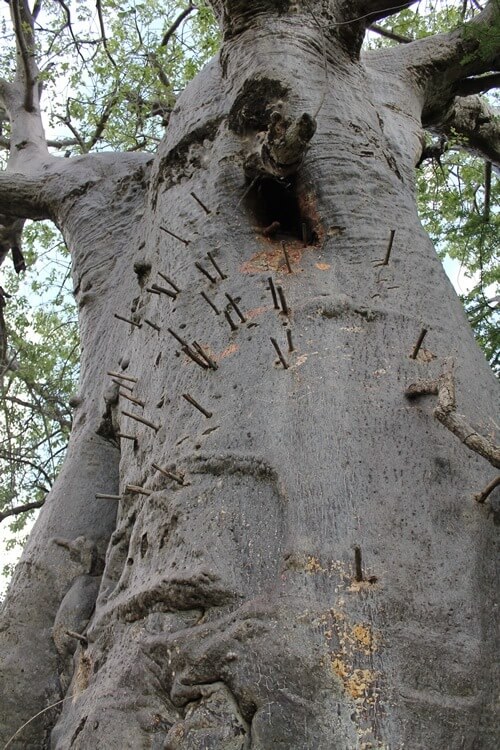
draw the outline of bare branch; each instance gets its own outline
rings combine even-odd
[[[73,134],[77,142],[81,149],[82,153],[87,153],[88,150],[85,141],[74,126],[71,121],[71,117],[69,109],[69,99],[66,104],[66,116],[64,117],[56,114],[57,119],[66,125]]]
[[[11,516],[16,516],[29,511],[35,509],[39,508],[43,506],[45,502],[45,498],[42,500],[26,504],[19,506],[17,506],[6,511],[0,512],[0,522]]]
[[[438,403],[434,410],[434,417],[456,436],[464,445],[484,458],[496,468],[500,468],[500,447],[487,438],[479,434],[466,420],[463,416],[456,413],[455,385],[452,360],[445,360],[441,376],[435,381],[426,380],[417,382],[409,386],[405,393],[408,398],[413,398],[424,395],[437,395]]]
[[[114,107],[117,103],[119,98],[115,95],[110,98],[105,106],[100,118],[97,124],[94,134],[90,141],[87,145],[87,150],[93,149],[92,148],[100,139],[108,121],[112,113]]]
[[[170,40],[183,21],[195,10],[195,6],[193,2],[190,1],[186,9],[180,13],[176,19],[165,33],[160,44],[160,47],[164,47],[167,46]]]
[[[491,191],[492,169],[492,164],[490,161],[486,161],[484,167],[484,176],[485,180],[484,189],[484,201],[483,218],[485,222],[489,222],[490,218],[491,206]]]
[[[66,15],[66,22],[65,26],[67,26],[74,43],[76,49],[82,60],[85,62],[85,59],[80,50],[80,46],[74,34],[72,26],[70,9],[64,1],[65,0],[56,0],[63,9]]]

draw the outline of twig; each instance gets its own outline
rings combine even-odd
[[[130,319],[120,315],[116,313],[114,313],[114,317],[117,319],[127,323],[135,327],[140,328],[142,327],[142,324],[136,322]]]
[[[213,413],[208,411],[201,406],[190,394],[182,394],[183,398],[187,401],[198,410],[207,418],[211,418],[213,415]]]
[[[391,230],[390,235],[389,243],[387,249],[384,259],[380,265],[384,266],[388,266],[390,258],[393,246],[395,235],[395,230]]]
[[[206,353],[198,342],[194,341],[193,346],[198,353],[207,363],[211,369],[215,370],[219,369],[217,363]]]
[[[69,99],[66,104],[66,117],[55,115],[56,119],[58,120],[68,127],[68,128],[74,135],[78,145],[80,146],[82,153],[87,153],[87,147],[84,140],[76,129],[72,124],[69,112]]]
[[[182,11],[169,28],[165,33],[160,44],[160,47],[164,47],[168,45],[168,43],[173,35],[185,18],[189,16],[195,8],[194,4],[190,1],[188,7],[183,11]]]
[[[270,339],[273,346],[274,347],[284,369],[288,369],[290,367],[289,366],[281,351],[280,347],[275,339],[271,337]]]
[[[194,192],[195,191],[191,191],[190,195],[191,195],[196,202],[197,202],[207,215],[211,214],[211,211],[201,200]]]
[[[236,301],[232,296],[227,293],[225,295],[233,309],[234,309],[241,321],[241,322],[245,323],[246,322],[246,318],[245,317],[241,311]]]
[[[489,222],[490,218],[491,187],[492,175],[492,161],[485,161],[484,170],[485,181],[484,190],[484,201],[483,218],[485,222]]]
[[[119,395],[124,398],[137,405],[143,408],[145,407],[145,402],[130,395],[121,391],[119,391]]]
[[[66,14],[66,25],[69,29],[72,38],[76,49],[83,62],[85,62],[85,58],[81,52],[79,46],[79,44],[74,34],[71,21],[70,9],[64,1],[65,0],[56,0],[63,9]],[[36,18],[34,10],[33,12],[33,17]],[[41,1],[40,4],[41,7]]]
[[[199,262],[195,262],[195,267],[207,278],[208,278],[211,283],[217,283],[217,279],[204,268]]]
[[[361,582],[364,580],[362,568],[362,555],[360,547],[356,546],[354,549],[355,555],[355,578],[356,582]]]
[[[273,300],[275,310],[276,309],[280,309],[277,296],[276,291],[272,277],[268,277],[269,289],[271,293]]]
[[[110,61],[115,69],[119,69],[115,62],[108,49],[107,42],[104,25],[103,17],[102,13],[101,0],[96,0],[96,7],[98,15],[99,24],[101,32],[101,36],[104,48],[107,56]]]
[[[191,360],[200,366],[203,370],[209,369],[209,365],[203,360],[194,352],[193,352],[189,346],[182,346],[182,352],[188,356]]]
[[[177,294],[166,288],[156,284],[157,283],[153,283],[151,286],[152,291],[157,292],[161,294],[164,294],[172,299],[176,299]]]
[[[216,306],[204,292],[200,293],[203,298],[211,307],[214,311],[216,315],[220,315],[220,312]]]
[[[185,246],[189,246],[189,241],[182,238],[181,237],[165,227],[160,225],[160,229],[184,244]]]
[[[107,103],[105,106],[98,122],[93,136],[88,144],[87,149],[89,152],[99,140],[105,128],[113,110],[118,101],[117,95],[113,95],[111,99]]]
[[[227,279],[227,275],[225,275],[222,271],[214,258],[212,253],[211,252],[207,252],[207,256],[210,261],[218,273],[220,277],[224,280]]]
[[[170,284],[176,293],[180,293],[181,289],[177,286],[171,278],[162,272],[158,270],[158,275],[163,279],[169,284]]]

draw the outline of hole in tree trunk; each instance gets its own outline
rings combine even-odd
[[[253,218],[253,222],[264,235],[276,240],[295,240],[304,241],[308,244],[316,244],[317,236],[310,218],[302,213],[297,193],[297,176],[291,176],[285,180],[281,180],[264,177],[258,178],[249,190],[245,200],[246,207]]]

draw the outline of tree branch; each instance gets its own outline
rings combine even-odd
[[[392,31],[384,28],[377,24],[373,23],[367,28],[371,31],[391,40],[396,41],[400,43],[406,44],[414,41],[412,38],[403,36]]]
[[[34,99],[34,92],[38,70],[35,62],[34,53],[33,18],[29,10],[26,0],[13,0],[10,4],[11,12],[16,39],[16,44],[19,56],[20,56],[24,73],[21,77],[24,84],[24,106],[27,112],[35,112]]]
[[[75,138],[67,138],[69,139],[53,140],[47,140],[47,146],[51,148],[60,149],[68,148],[72,146],[80,145],[80,141]],[[2,148],[9,149],[11,145],[10,139],[0,136],[0,147]]]
[[[457,140],[464,149],[491,162],[500,170],[500,111],[492,107],[485,101],[478,96],[472,96],[464,98],[457,98],[442,120],[432,125],[432,129],[447,136],[451,139]]]
[[[87,150],[91,150],[93,147],[100,139],[113,110],[118,101],[117,95],[113,95],[108,101],[102,112],[93,135],[87,146]]]
[[[108,58],[116,70],[117,68],[116,63],[110,53],[107,44],[107,39],[105,34],[105,30],[103,17],[102,12],[101,0],[96,0],[96,6],[101,33],[102,40],[105,51]]]
[[[64,117],[56,114],[57,119],[67,126],[68,128],[73,134],[77,142],[81,149],[82,153],[87,153],[87,147],[84,140],[80,135],[76,128],[72,125],[69,104],[69,100],[67,100],[66,105],[66,116]]]
[[[42,180],[20,174],[5,171],[0,173],[0,211],[7,209],[10,215],[33,219],[47,219],[51,218],[50,210],[41,194],[43,186]]]
[[[415,0],[409,0],[403,2],[396,0],[341,0],[339,10],[344,23],[352,22],[365,21],[365,27],[370,24],[394,14],[409,7],[417,1]]]
[[[12,216],[37,220],[42,219],[57,220],[58,212],[68,197],[86,194],[95,186],[106,182],[110,185],[116,180],[122,179],[126,175],[131,175],[137,170],[142,171],[151,164],[153,157],[151,153],[142,153],[132,154],[128,152],[115,153],[103,152],[78,156],[71,160],[55,156],[48,155],[47,159],[40,163],[39,168],[34,167],[31,174],[10,170],[0,171],[0,213],[7,212]]]
[[[485,161],[484,168],[484,201],[483,218],[485,222],[490,222],[491,202],[491,191],[492,169],[492,163],[489,161]]]
[[[465,81],[471,77],[498,71],[500,64],[500,0],[488,0],[484,10],[466,23],[447,33],[427,37],[395,49],[394,54],[399,56],[400,65],[412,73],[424,94],[424,119],[431,121],[434,116],[438,118]],[[486,90],[492,79],[486,80],[475,79],[475,83],[464,84],[465,90],[468,86],[481,86],[480,90]]]
[[[164,47],[167,46],[170,40],[183,21],[195,10],[195,6],[193,2],[190,1],[186,9],[182,11],[169,28],[165,33],[160,44],[160,47]]]
[[[67,26],[76,48],[77,52],[83,61],[85,62],[85,59],[80,50],[79,44],[74,34],[71,19],[71,15],[70,10],[66,3],[62,0],[55,0],[63,9],[66,15],[66,22],[65,26]]]
[[[11,516],[16,516],[28,511],[42,507],[45,502],[45,499],[42,500],[26,504],[12,508],[6,511],[0,512],[0,522]]]
[[[434,410],[434,417],[456,436],[464,445],[484,458],[496,468],[500,468],[500,447],[473,429],[463,416],[456,413],[455,385],[452,360],[445,360],[442,373],[436,381],[425,380],[419,381],[409,386],[405,394],[410,399],[424,395],[437,395],[438,403]]]
[[[462,80],[457,83],[454,88],[456,95],[461,96],[468,96],[481,93],[486,92],[496,87],[500,87],[500,73],[496,73],[494,74],[468,78]]]

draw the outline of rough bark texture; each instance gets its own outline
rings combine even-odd
[[[434,420],[430,401],[408,402],[404,392],[412,381],[438,378],[444,357],[454,357],[457,407],[482,435],[492,433],[496,385],[415,210],[414,168],[421,151],[421,116],[426,105],[421,66],[411,66],[408,49],[356,59],[343,31],[330,39],[324,60],[320,3],[258,2],[253,14],[245,2],[217,2],[227,37],[220,54],[181,96],[153,165],[136,157],[87,157],[71,164],[58,208],[50,195],[44,201],[73,250],[75,283],[81,310],[82,378],[74,430],[65,469],[35,528],[4,607],[1,742],[44,706],[67,696],[67,700],[24,728],[9,747],[93,748],[347,750],[456,748],[492,750],[498,746],[492,701],[495,691],[494,527],[490,514],[471,499],[491,478],[488,465]],[[304,112],[318,127],[311,140],[305,138],[294,175],[262,172],[264,147],[276,122],[300,123]],[[133,392],[144,408],[119,396],[108,370],[138,379]],[[167,288],[160,271],[181,289],[175,298],[146,291],[154,284]],[[189,355],[195,340],[218,366],[204,368]],[[410,357],[422,326],[429,331],[416,359]],[[80,554],[50,540],[79,540]],[[277,309],[269,290],[269,276],[282,293]],[[374,2],[367,7],[381,17],[390,4]],[[93,498],[95,493],[122,494],[121,502]],[[278,360],[270,339],[277,340],[288,368]],[[84,633],[87,645],[65,635],[67,630]],[[152,427],[123,415],[125,410],[152,422]],[[396,230],[389,261],[383,265],[392,231]],[[199,411],[182,396],[190,395],[211,417]],[[251,154],[257,154],[258,172],[248,170]],[[140,328],[112,318],[115,313],[133,320]],[[153,463],[182,479],[168,479]],[[262,230],[279,221],[270,237]],[[80,188],[69,188],[69,173]]]

